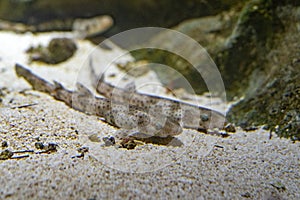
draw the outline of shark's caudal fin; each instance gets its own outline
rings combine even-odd
[[[17,76],[22,77],[31,85],[33,89],[42,92],[46,93],[52,96],[56,99],[64,102],[71,107],[72,103],[72,91],[70,91],[63,87],[63,85],[55,81],[53,82],[55,83],[51,83],[40,77],[34,73],[30,70],[17,63],[16,65],[15,63],[15,69]]]
[[[17,63],[15,65],[15,70],[18,77],[23,77],[32,87],[35,90],[51,94],[52,91],[55,90],[56,86],[55,85],[50,83],[44,79],[35,74],[28,69]]]

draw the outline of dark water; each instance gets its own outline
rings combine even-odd
[[[210,1],[196,0],[180,1],[166,0],[162,1],[156,0],[146,0],[142,1],[138,0],[129,0],[125,1],[113,0],[44,0],[0,0],[0,19],[2,19],[29,24],[37,24],[53,20],[62,19],[83,18],[106,14],[111,15],[115,20],[115,28],[111,30],[111,34],[132,28],[148,26],[169,27],[176,25],[182,21],[189,18],[193,18],[215,14],[221,11],[229,8],[239,1],[235,0],[214,0]]]

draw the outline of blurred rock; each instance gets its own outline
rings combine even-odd
[[[228,114],[229,120],[234,122],[239,125],[247,127],[266,124],[270,129],[282,137],[288,137],[294,140],[300,140],[300,100],[299,96],[300,80],[300,56],[299,47],[300,36],[298,28],[299,2],[297,6],[289,1],[280,2],[272,1],[262,1],[251,1],[243,10],[238,23],[228,41],[218,60],[229,94],[231,97],[244,95],[244,99],[232,106]]]
[[[47,47],[40,46],[36,47],[32,47],[26,51],[29,55],[31,61],[38,61],[43,62],[49,64],[57,64],[67,60],[75,53],[77,49],[76,45],[72,39],[64,38],[53,38],[49,43]]]
[[[299,45],[300,37],[299,30],[300,2],[291,1],[259,0],[246,1],[244,5],[238,5],[230,10],[217,15],[185,21],[176,27],[175,29],[193,38],[206,48],[219,68],[226,88],[227,96],[229,100],[237,99],[244,96],[244,99],[233,106],[228,114],[229,121],[238,124],[246,129],[260,125],[266,125],[281,136],[292,138],[294,140],[299,140],[300,136],[300,125],[299,121],[300,105],[299,95],[300,81],[299,73],[300,69],[299,62],[300,58]],[[136,59],[149,59],[153,62],[157,62],[165,64],[174,68],[186,77],[192,85],[194,90],[199,93],[206,91],[205,85],[201,77],[197,77],[194,68],[184,60],[176,55],[172,55],[162,51],[140,50],[137,52],[132,52]],[[162,40],[158,37],[151,40],[152,43],[170,43],[175,45],[177,41],[168,39]],[[160,70],[156,70],[159,75]]]
[[[216,14],[224,10],[228,9],[239,1],[235,0],[215,0],[207,1],[199,0],[177,1],[167,0],[163,1],[155,0],[146,0],[142,1],[136,0],[121,1],[117,0],[54,0],[50,1],[46,0],[33,0],[21,1],[1,0],[0,5],[0,19],[3,19],[12,21],[25,23],[31,25],[45,24],[50,21],[57,21],[78,18],[87,18],[99,15],[109,15],[113,17],[116,22],[116,26],[107,34],[110,35],[132,28],[148,26],[157,26],[168,27],[173,26],[185,19]]]

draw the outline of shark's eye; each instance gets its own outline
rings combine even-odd
[[[201,121],[205,122],[209,120],[209,116],[206,114],[202,114],[200,115]]]

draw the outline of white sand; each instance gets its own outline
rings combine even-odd
[[[102,143],[92,142],[87,137],[95,133],[100,137],[114,133],[116,129],[101,121],[96,116],[89,116],[73,110],[45,94],[29,90],[22,95],[19,91],[31,88],[24,80],[17,78],[14,72],[14,63],[27,64],[27,58],[23,51],[31,45],[41,42],[45,43],[53,36],[71,35],[59,33],[43,34],[36,36],[30,34],[22,35],[0,32],[0,88],[7,87],[3,101],[0,105],[0,142],[7,141],[11,150],[35,149],[34,145],[38,137],[41,142],[54,142],[59,145],[58,152],[50,154],[30,154],[29,158],[0,161],[0,199],[130,199],[134,198],[145,199],[255,199],[300,199],[300,163],[299,142],[293,143],[287,139],[281,139],[274,135],[270,140],[268,131],[260,130],[246,133],[240,130],[228,138],[205,135],[191,130],[186,130],[169,146],[161,146],[150,144],[139,146],[133,150],[117,149],[113,147],[101,147]],[[55,67],[35,64],[29,65],[32,70],[49,80],[55,79],[72,88],[77,79],[81,80],[82,76],[78,74],[93,46],[88,42],[78,41],[79,49],[73,58]],[[84,158],[70,158],[77,154],[76,148],[86,146],[90,148]],[[19,109],[11,107],[37,102],[37,105]],[[112,52],[103,51],[103,59],[113,56]],[[147,79],[155,80],[154,74],[148,74]]]

